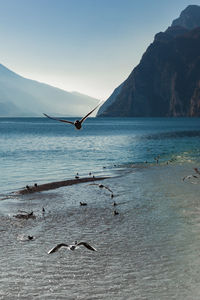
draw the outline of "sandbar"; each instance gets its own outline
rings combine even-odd
[[[48,183],[35,186],[29,186],[28,190],[27,188],[25,188],[20,190],[14,193],[17,194],[22,194],[20,195],[28,194],[32,193],[45,191],[53,189],[56,189],[64,186],[68,186],[81,183],[87,182],[91,182],[95,181],[102,180],[109,178],[110,177],[87,177],[83,178],[79,178],[66,180],[53,182]]]

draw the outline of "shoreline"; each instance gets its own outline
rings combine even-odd
[[[107,176],[103,176],[105,177],[87,177],[74,179],[70,179],[61,181],[52,182],[35,186],[29,186],[25,188],[15,192],[12,192],[18,195],[30,194],[31,193],[40,192],[55,189],[66,186],[68,186],[81,183],[102,180],[109,178],[111,178]]]

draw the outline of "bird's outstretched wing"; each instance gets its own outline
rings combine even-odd
[[[54,117],[50,117],[50,116],[44,113],[43,113],[45,116],[51,119],[56,120],[61,122],[68,123],[73,125],[75,124],[71,121],[60,119]]]
[[[93,113],[102,102],[101,102],[93,109],[85,116],[80,120],[80,124],[81,123],[91,114],[92,114],[92,111]]]
[[[48,255],[49,254],[56,252],[62,247],[68,247],[68,245],[63,243],[59,244],[51,249],[51,250],[48,251]]]
[[[200,178],[196,175],[187,175],[189,176],[185,176],[183,179],[184,182],[186,179],[196,178],[196,179]],[[195,180],[194,181],[188,180],[191,182],[189,183],[196,184],[199,182]]]
[[[104,188],[111,192],[112,193],[114,192],[108,187],[102,184],[99,184],[93,183],[91,184],[87,184],[90,185],[96,185],[100,187],[100,188]]]
[[[104,188],[111,192],[112,194],[113,192],[109,187],[105,186],[104,187]]]
[[[98,251],[93,247],[88,244],[89,243],[83,242],[81,242],[76,245],[78,246],[83,245],[84,246],[88,249],[94,251]]]
[[[184,177],[183,177],[182,181],[183,179],[183,181],[187,179],[189,179],[193,177],[193,175],[188,175]]]

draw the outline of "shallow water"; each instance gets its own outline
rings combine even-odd
[[[199,194],[200,183],[199,178],[188,179],[183,181],[183,177],[189,174],[195,174],[193,168],[199,166],[199,141],[198,120],[174,120],[170,123],[165,118],[158,128],[158,120],[135,120],[125,119],[125,126],[122,120],[89,120],[91,128],[81,132],[84,143],[78,133],[63,133],[59,126],[58,133],[49,131],[54,123],[35,120],[30,124],[32,134],[16,134],[16,140],[11,130],[1,148],[1,155],[11,141],[10,133],[14,141],[9,153],[1,160],[4,170],[4,180],[1,176],[2,195],[0,215],[1,256],[0,299],[6,299],[157,299],[200,299],[199,278],[199,249],[200,245],[199,228],[200,215]],[[35,180],[35,174],[43,182],[63,179],[63,171],[69,179],[78,170],[81,176],[85,173],[93,169],[96,174],[110,174],[110,178],[99,182],[113,190],[114,198],[110,197],[110,191],[88,183],[65,187],[50,191],[22,196],[8,194],[15,188]],[[98,252],[93,252],[81,247],[75,251],[62,250],[50,255],[46,253],[56,244],[62,242],[71,243],[76,240],[88,242],[96,248]],[[21,220],[14,217],[21,210],[34,212],[36,219]],[[63,161],[62,150],[63,144],[67,157],[71,159],[69,170]],[[76,155],[74,147],[85,146],[82,155]],[[20,170],[18,163],[12,165],[9,160],[17,161],[17,157],[23,163]],[[46,127],[37,137],[37,125]],[[58,147],[57,159],[53,160],[55,147]],[[33,167],[33,161],[36,169],[29,174],[29,168]],[[158,165],[153,158],[160,154]],[[80,206],[79,201],[87,202],[87,206]],[[34,235],[34,240],[27,240],[28,235]],[[90,151],[90,144],[98,151],[94,152]],[[120,214],[113,216],[115,208]],[[94,135],[94,123],[98,133]],[[7,165],[12,169],[10,177]],[[121,133],[116,132],[116,128],[121,128]],[[113,200],[119,205],[113,207]],[[70,138],[70,144],[64,144]],[[45,214],[41,213],[44,206]],[[68,153],[69,148],[72,156]]]
[[[78,172],[82,176],[86,176],[90,172],[96,175],[107,174],[113,175],[113,169],[126,167],[131,164],[140,164],[146,161],[150,163],[155,163],[154,157],[160,156],[160,162],[165,162],[171,160],[178,162],[199,161],[200,153],[200,119],[167,119],[163,118],[147,119],[140,118],[108,119],[88,119],[85,123],[82,130],[75,130],[72,126],[44,118],[0,118],[0,175],[0,193],[3,192],[13,191],[29,184],[40,183],[71,178]]]

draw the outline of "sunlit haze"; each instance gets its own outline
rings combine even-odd
[[[199,4],[199,1],[175,0],[163,1],[155,0],[31,0],[0,0],[0,17],[1,21],[0,32],[0,38],[1,46],[0,51],[1,63],[8,68],[22,76],[52,85],[68,91],[76,91],[105,101],[117,86],[123,82],[138,63],[147,47],[153,40],[156,33],[164,30],[180,15],[181,11],[191,4]]]

